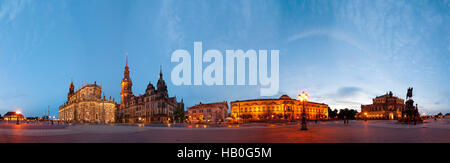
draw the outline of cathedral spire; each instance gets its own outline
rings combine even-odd
[[[162,74],[162,65],[160,65],[160,70],[159,77],[161,80],[163,75]]]
[[[70,98],[74,93],[74,86],[72,76],[71,78],[71,82],[69,88],[68,99],[70,99]]]
[[[128,67],[128,52],[126,52],[126,67]]]
[[[126,64],[124,72],[124,78],[129,78],[129,74],[128,59],[128,52],[126,52]]]
[[[73,90],[74,86],[73,82],[73,78],[71,76],[71,80],[69,88],[71,90]]]

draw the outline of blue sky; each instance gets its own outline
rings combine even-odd
[[[223,52],[227,49],[280,49],[280,93],[294,97],[304,89],[308,92],[312,101],[329,104],[332,109],[350,108],[359,110],[361,104],[370,104],[372,98],[390,91],[404,99],[408,87],[414,87],[414,99],[419,105],[420,111],[431,114],[450,112],[450,2],[439,0],[343,0],[291,1],[201,1],[95,0],[0,0],[0,115],[19,108],[28,116],[42,116],[50,105],[52,115],[57,115],[58,106],[65,102],[71,76],[77,89],[85,82],[102,84],[105,95],[120,99],[120,87],[125,61],[125,52],[129,52],[129,61],[134,94],[143,94],[148,82],[156,83],[161,64],[170,95],[183,98],[187,106],[200,103],[271,97],[259,97],[259,86],[174,86],[170,79],[170,72],[176,64],[170,62],[171,53],[178,49],[185,49],[193,53],[193,41],[202,41],[204,50],[217,49]]]

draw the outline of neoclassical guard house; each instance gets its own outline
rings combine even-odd
[[[215,123],[224,122],[228,116],[228,104],[225,100],[224,102],[208,103],[205,104],[201,103],[188,108],[188,119],[190,123]]]

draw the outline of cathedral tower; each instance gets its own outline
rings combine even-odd
[[[70,97],[74,94],[74,85],[72,80],[69,87],[68,99],[69,101]]]

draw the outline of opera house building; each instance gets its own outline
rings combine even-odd
[[[392,92],[389,92],[384,95],[380,96],[377,97],[372,100],[374,104],[365,105],[361,105],[361,113],[359,113],[355,116],[359,119],[367,119],[392,120],[397,119],[402,117],[402,111],[407,107],[404,103],[404,99],[399,98],[395,96],[394,97]]]

